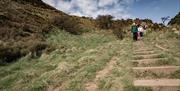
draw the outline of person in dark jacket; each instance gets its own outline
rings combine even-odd
[[[138,28],[136,24],[134,22],[131,28],[131,32],[133,33],[133,40],[137,41],[138,39]]]

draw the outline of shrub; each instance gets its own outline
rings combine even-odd
[[[35,44],[34,42],[30,48],[31,53],[32,51],[33,56],[41,56],[42,53],[44,49],[45,49],[49,46],[45,43],[43,42],[35,42]]]
[[[113,28],[113,34],[116,36],[118,36],[116,37],[122,40],[125,36],[125,31],[122,29],[125,27],[117,27]]]
[[[126,20],[117,20],[115,21],[114,21],[112,26],[113,34],[119,38],[119,39],[123,39],[125,36],[126,32],[128,32],[128,29],[125,28],[130,24],[128,24],[129,22],[124,21]]]
[[[158,31],[162,30],[165,26],[162,24],[154,23],[152,27],[151,27],[154,31]]]
[[[1,43],[0,48],[0,58],[1,62],[0,63],[8,62],[8,63],[13,61],[14,60],[15,60],[21,57],[22,56],[24,55],[22,54],[21,53],[20,48],[18,47],[7,45],[2,45]]]
[[[9,20],[9,18],[8,17],[4,15],[0,15],[0,24],[3,25],[4,25],[7,20]]]
[[[124,32],[120,29],[114,29],[113,32],[113,34],[117,36],[118,38],[122,40],[124,37]]]
[[[80,31],[82,30],[80,26],[78,21],[74,18],[66,15],[61,15],[63,16],[56,16],[54,19],[53,24],[60,28],[61,29],[73,34],[80,34],[84,31]]]
[[[104,29],[110,29],[112,25],[113,20],[112,22],[113,16],[109,15],[99,15],[96,20],[97,20],[97,21],[99,28]]]
[[[49,47],[48,44],[47,44],[44,42],[36,40],[27,40],[25,41],[18,41],[4,42],[0,41],[0,64],[5,63],[9,63],[15,61],[20,58],[27,55],[27,54],[31,53],[31,57],[37,57],[41,56],[41,55],[43,51],[44,50]]]
[[[6,41],[12,38],[14,38],[15,35],[17,31],[11,28],[5,27],[1,27],[0,30],[0,40],[5,40]]]
[[[168,24],[169,25],[174,25],[175,24],[180,25],[180,12],[173,18],[172,18]]]

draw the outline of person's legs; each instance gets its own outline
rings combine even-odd
[[[140,32],[140,36],[143,37],[143,32]]]
[[[133,33],[133,39],[135,42],[136,38],[136,33]]]
[[[141,39],[140,38],[140,32],[137,32],[137,40]]]
[[[135,35],[135,39],[137,42],[138,38],[138,32],[136,32]]]

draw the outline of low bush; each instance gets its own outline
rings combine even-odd
[[[114,35],[118,37],[118,38],[122,40],[124,37],[125,32],[122,31],[122,29],[114,29],[113,32]]]
[[[73,34],[81,34],[83,32],[82,29],[79,24],[78,20],[75,19],[75,18],[64,15],[60,16],[56,16],[54,19],[53,24],[60,28],[61,29]]]
[[[33,56],[41,56],[41,55],[44,49],[45,50],[48,46],[46,43],[42,42],[36,42],[34,43],[33,43],[29,50],[32,52]]]
[[[173,18],[172,18],[168,24],[169,25],[180,25],[180,12]]]
[[[119,38],[119,39],[123,39],[125,37],[125,33],[127,33],[125,31],[126,31],[128,30],[126,30],[124,31],[124,27],[125,28],[121,22],[114,22],[112,27],[113,33],[113,34]]]
[[[13,47],[9,46],[11,47],[7,46],[1,46],[0,49],[1,53],[0,51],[0,58],[1,62],[0,63],[3,63],[8,62],[8,63],[13,61],[14,60],[15,60],[21,57],[22,56],[24,55],[22,53],[21,55],[20,48]]]
[[[112,25],[113,19],[112,21],[113,17],[114,16],[108,15],[99,15],[96,20],[97,20],[97,24],[99,28],[104,29],[110,29]]]
[[[31,57],[37,57],[42,56],[40,55],[44,52],[42,51],[49,47],[48,44],[47,44],[44,42],[36,40],[27,40],[26,42],[22,41],[14,41],[13,43],[11,42],[4,42],[0,41],[0,64],[7,63],[9,63],[15,61],[20,58],[27,55],[27,54],[31,54]]]

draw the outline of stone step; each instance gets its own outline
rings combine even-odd
[[[133,82],[134,86],[145,86],[150,87],[153,86],[151,87],[164,86],[180,86],[180,79],[153,79],[149,80],[141,79],[143,80],[139,79],[141,80],[136,80]]]
[[[149,77],[155,76],[159,77],[160,76],[164,76],[165,77],[179,70],[180,70],[180,66],[163,66],[159,67],[134,67],[133,70],[136,75],[136,77],[146,77],[151,76]]]
[[[169,49],[163,47],[157,44],[154,46],[164,51],[169,51]]]
[[[136,60],[146,59],[159,58],[163,58],[165,56],[162,54],[151,54],[147,55],[136,55],[132,57]]]
[[[180,53],[177,53],[173,55],[176,56],[174,57],[180,58]]]
[[[153,59],[146,59],[136,60],[132,60],[134,66],[139,66],[137,67],[144,66],[153,66],[151,65],[156,66],[161,64],[164,65],[168,65],[170,62],[171,61],[167,59],[169,58],[157,58]]]
[[[135,80],[133,81],[133,85],[136,87],[151,87],[152,89],[152,91],[180,91],[180,79],[153,79],[147,80],[141,79],[143,80]]]
[[[152,49],[148,49],[144,48],[146,49],[142,48],[144,49],[134,49],[134,52],[142,52],[153,51]]]
[[[137,55],[144,55],[155,54],[155,52],[153,51],[144,51],[140,52],[135,52],[132,54]]]
[[[176,57],[173,58],[176,60],[177,65],[180,65],[180,58]]]

